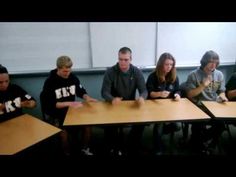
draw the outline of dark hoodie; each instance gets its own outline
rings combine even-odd
[[[56,108],[56,103],[59,102],[71,101],[75,101],[75,96],[81,97],[82,99],[84,94],[87,94],[86,90],[83,87],[80,83],[80,81],[72,72],[67,79],[61,77],[57,75],[57,69],[53,69],[50,73],[49,77],[45,81],[42,93],[42,97],[41,103],[44,108],[45,113],[49,115],[50,117],[62,120],[65,118],[68,108],[64,108],[60,109]]]
[[[122,72],[119,68],[119,64],[117,62],[117,64],[107,69],[107,70],[104,76],[102,88],[101,93],[103,98],[107,101],[111,101],[115,97],[122,97],[124,101],[125,100],[134,100],[137,88],[139,92],[139,96],[143,97],[145,100],[147,96],[147,92],[145,84],[145,80],[142,74],[141,70],[140,70],[135,66],[131,64],[129,69],[126,73]]]

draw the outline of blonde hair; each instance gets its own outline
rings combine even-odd
[[[71,68],[73,64],[72,59],[71,61],[70,57],[66,56],[61,56],[59,57],[58,57],[57,61],[56,65],[57,63],[57,68],[61,68],[66,67],[67,68]]]

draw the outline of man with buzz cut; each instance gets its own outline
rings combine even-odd
[[[103,98],[114,106],[118,106],[124,100],[136,100],[139,105],[142,105],[147,96],[147,92],[144,78],[142,72],[135,66],[131,64],[132,58],[132,52],[130,48],[126,47],[122,47],[118,53],[118,62],[112,67],[108,68],[104,76],[102,88],[101,93]],[[120,156],[124,150],[123,133],[123,126],[114,125],[109,126],[105,127],[105,136],[108,148],[109,153],[116,156],[116,155]],[[137,125],[133,125],[129,134],[128,147],[130,153],[134,153],[138,150],[143,131],[145,126],[142,123]],[[139,95],[136,99],[136,89],[139,93]]]

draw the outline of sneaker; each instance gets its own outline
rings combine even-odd
[[[213,155],[213,150],[209,148],[205,149],[204,148],[201,152],[202,155],[208,155],[206,156]]]
[[[82,154],[86,156],[93,156],[94,155],[90,150],[90,148],[85,148],[81,150]]]
[[[109,155],[110,156],[114,156],[114,149],[110,149],[108,153]]]
[[[109,154],[111,155],[109,156],[122,156],[123,154],[121,150],[117,150],[111,149]]]
[[[204,142],[203,141],[203,145],[206,149],[207,148],[212,144],[212,139],[211,139],[209,140],[208,140]]]
[[[157,156],[162,156],[163,154],[163,152],[161,151],[156,151],[155,154]]]
[[[118,156],[122,156],[122,153],[119,149],[118,152]]]

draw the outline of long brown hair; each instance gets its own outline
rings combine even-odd
[[[156,68],[154,72],[155,72],[158,79],[161,83],[164,82],[168,82],[172,83],[175,82],[176,78],[176,71],[175,64],[176,62],[173,56],[169,53],[163,53],[159,58],[158,62],[157,63]],[[164,64],[167,59],[169,59],[173,61],[173,65],[171,70],[165,77],[164,71],[163,73]]]

